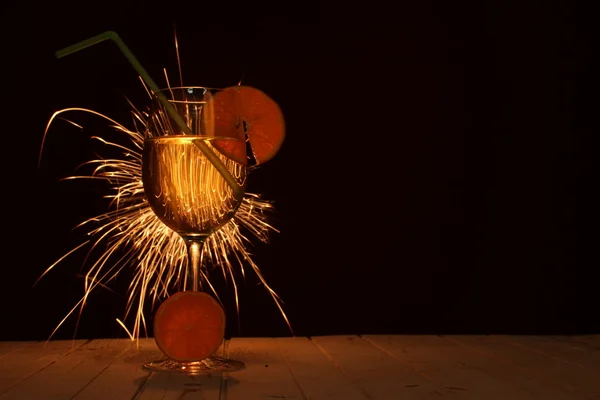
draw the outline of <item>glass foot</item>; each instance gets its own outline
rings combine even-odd
[[[245,365],[242,361],[233,360],[217,356],[212,356],[199,361],[187,362],[183,362],[167,359],[154,361],[144,364],[142,368],[144,371],[151,372],[177,372],[189,375],[201,375],[216,372],[236,372],[245,369]]]

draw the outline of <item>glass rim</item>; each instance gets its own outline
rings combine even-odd
[[[192,89],[203,89],[205,93],[201,93],[203,97],[208,92],[214,92],[223,91],[227,88],[218,88],[202,86],[177,86],[171,87],[163,88],[157,91],[152,92],[152,99],[156,101],[161,93],[170,103],[175,104],[206,104],[206,100],[195,100],[185,99],[185,95],[180,98],[178,98],[175,92],[180,91]]]
[[[193,139],[200,139],[207,140],[205,139],[218,140],[230,140],[245,141],[244,139],[237,137],[239,138],[228,136],[218,136],[202,134],[197,135],[181,134],[175,134],[173,135],[164,135],[152,136],[144,138],[144,141],[148,141],[164,139],[186,138]]]
[[[206,91],[222,91],[228,88],[222,88],[203,86],[171,86],[173,87],[168,87],[162,88],[157,91],[154,91],[153,94],[158,93],[166,93],[171,92],[175,90],[188,89],[203,89]]]

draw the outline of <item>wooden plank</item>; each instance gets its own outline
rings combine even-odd
[[[311,338],[315,344],[347,378],[355,384],[357,391],[362,392],[369,400],[408,399],[432,399],[452,393],[453,398],[460,399],[464,398],[464,393],[459,391],[452,391],[434,382],[424,375],[368,342],[357,336],[326,336]]]
[[[0,344],[0,359],[13,352],[17,351],[26,347],[32,346],[40,342],[33,342],[11,341],[2,341]]]
[[[142,370],[143,364],[150,361],[161,358],[162,354],[156,345],[153,339],[140,339],[139,343],[132,343],[127,339],[119,339],[120,341],[127,342],[119,345],[118,347],[128,348],[94,378],[72,398],[76,400],[130,400],[137,394],[139,390],[146,382],[150,374]]]
[[[53,363],[47,367],[28,377],[2,394],[0,400],[11,400],[43,398],[54,399],[70,399],[102,372],[123,352],[132,345],[131,341],[109,339],[105,340],[93,340],[78,348]]]
[[[573,399],[568,392],[558,392],[541,382],[529,379],[510,366],[495,359],[486,356],[436,335],[366,335],[363,339],[373,342],[374,346],[380,347],[389,352],[401,362],[406,363],[438,384],[452,391],[462,391],[465,399],[475,399],[497,400],[543,399],[564,400]]]
[[[298,400],[307,399],[300,388],[282,355],[275,339],[263,338],[233,338],[229,344],[229,357],[245,362],[246,366],[245,370],[229,374],[223,377],[227,379],[222,391],[222,398],[229,400],[244,400],[293,399]]]
[[[96,341],[53,341],[44,346],[45,342],[0,342],[0,400],[32,398],[90,400],[204,399],[209,400],[297,399],[328,400],[428,399],[442,396],[458,399],[514,400],[535,399],[551,400],[600,399],[600,351],[595,350],[597,335],[575,340],[569,337],[493,336],[396,336],[368,335],[362,338],[357,336],[328,336],[308,338],[235,338],[220,350],[247,363],[247,369],[236,373],[191,378],[180,374],[147,374],[140,368],[145,362],[162,357],[152,339],[141,339],[139,349],[127,339]]]
[[[221,387],[221,373],[216,373],[199,376],[188,376],[180,373],[154,372],[147,375],[147,378],[142,382],[139,390],[135,397],[123,397],[124,399],[147,400],[174,400],[187,399],[218,400]],[[158,350],[154,344],[155,349],[154,358],[143,360],[138,360],[137,368],[141,368],[144,362],[166,358]],[[226,340],[216,354],[221,356],[226,343]]]
[[[38,373],[49,367],[66,356],[71,352],[86,344],[88,340],[77,340],[75,341],[54,341],[47,343],[41,342],[26,346],[3,357],[0,363],[0,399],[4,399],[4,395],[13,388]]]
[[[364,400],[368,399],[367,395],[358,391],[350,380],[307,338],[301,337],[294,338],[279,338],[275,341],[285,362],[298,384],[307,399],[316,400]]]
[[[595,335],[570,335],[568,336],[564,335],[552,336],[555,340],[565,341],[576,344],[584,345],[589,349],[600,352],[600,333]]]
[[[448,340],[452,340],[474,349],[497,360],[511,365],[530,378],[538,380],[550,387],[563,392],[568,392],[573,399],[594,398],[600,398],[600,390],[598,374],[582,373],[581,369],[576,371],[571,367],[565,364],[519,347],[512,345],[501,335],[487,336],[477,335],[445,337]]]
[[[151,373],[150,376],[140,392],[134,399],[137,400],[169,400],[190,399],[213,400],[218,400],[221,383],[220,374],[214,374],[198,376],[189,376],[178,373],[172,373],[160,372],[158,373]]]
[[[0,341],[0,351],[6,349],[22,348],[26,346],[36,344],[34,343],[39,343],[41,342],[33,341]]]
[[[588,369],[593,371],[600,376],[600,351],[591,351],[586,345],[574,342],[561,342],[550,337],[538,336],[515,335],[513,336],[507,336],[506,340],[513,345],[522,347],[533,352],[538,353],[544,357],[553,359],[567,364],[573,367],[573,370],[582,369]]]

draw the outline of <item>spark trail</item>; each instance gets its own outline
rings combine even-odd
[[[38,281],[72,254],[87,247],[86,268],[83,296],[51,333],[49,340],[66,320],[79,310],[80,316],[91,293],[99,287],[105,287],[126,269],[132,278],[129,284],[124,321],[133,314],[133,326],[128,330],[124,323],[118,320],[132,338],[139,339],[142,330],[147,332],[147,324],[144,312],[145,306],[149,301],[153,308],[156,303],[172,294],[172,290],[183,290],[187,281],[188,261],[185,243],[181,237],[161,222],[151,209],[145,197],[142,181],[142,154],[147,113],[138,111],[130,102],[135,129],[131,130],[103,114],[84,108],[67,108],[54,113],[47,124],[42,142],[42,149],[47,134],[53,122],[67,112],[77,112],[90,113],[109,122],[111,127],[128,139],[125,145],[95,136],[91,138],[101,142],[108,148],[116,149],[119,156],[112,158],[100,158],[88,161],[85,165],[92,168],[93,173],[67,177],[63,179],[81,179],[104,180],[109,184],[109,192],[105,197],[110,199],[109,211],[84,221],[77,227],[86,230],[88,238],[63,256],[43,272]],[[245,276],[247,266],[253,271],[275,302],[290,331],[291,326],[282,306],[282,301],[265,280],[247,248],[253,238],[265,243],[269,242],[269,233],[279,231],[270,224],[270,215],[274,210],[273,203],[263,200],[259,194],[246,193],[238,210],[232,219],[220,229],[210,235],[202,247],[201,263],[212,266],[231,282],[233,286],[239,325],[239,310],[238,279]],[[202,268],[202,282],[220,299],[211,282],[210,274],[206,268]],[[78,124],[67,121],[80,128]]]

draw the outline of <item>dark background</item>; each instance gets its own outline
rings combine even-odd
[[[45,339],[83,294],[82,255],[67,259],[34,287],[34,282],[47,267],[82,240],[82,232],[71,229],[82,220],[106,211],[105,188],[100,183],[58,182],[95,154],[89,137],[113,131],[99,119],[71,116],[86,127],[83,131],[57,122],[50,131],[40,169],[36,167],[43,131],[53,112],[66,107],[83,107],[102,112],[131,128],[127,98],[142,108],[148,99],[134,71],[113,43],[107,42],[57,61],[52,52],[109,29],[117,31],[156,81],[164,85],[162,68],[167,68],[173,81],[177,75],[173,33],[176,28],[185,83],[221,87],[242,81],[263,90],[280,103],[287,122],[287,140],[277,157],[254,172],[249,190],[276,202],[278,234],[274,234],[270,245],[255,244],[255,260],[283,301],[296,335],[383,333],[599,333],[597,280],[593,278],[598,261],[592,211],[594,181],[586,128],[581,122],[582,58],[587,52],[584,35],[575,30],[574,7],[568,2],[503,2],[499,5],[433,2],[399,6],[398,10],[332,9],[315,2],[277,4],[198,2],[146,5],[141,2],[99,2],[97,6],[54,2],[36,6],[14,2],[2,5],[3,131],[3,259],[0,278],[0,300],[4,306],[0,339]],[[286,336],[291,334],[270,297],[251,274],[241,289],[241,326],[237,326],[228,290],[229,335]],[[128,271],[108,290],[100,289],[91,298],[78,326],[77,337],[125,337],[114,319],[123,317]],[[57,332],[55,338],[71,338],[76,330],[74,316]]]

